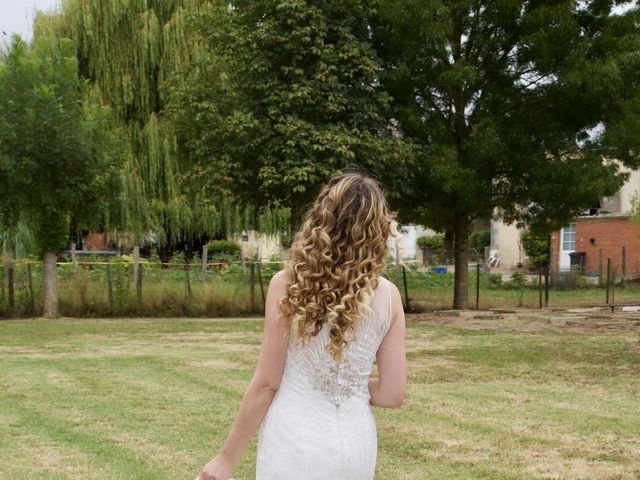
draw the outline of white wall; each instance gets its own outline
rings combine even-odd
[[[499,268],[516,268],[518,263],[524,259],[524,252],[521,252],[519,243],[520,237],[520,232],[515,225],[508,225],[501,221],[492,219],[490,228],[491,236],[490,251],[496,251],[500,259]]]
[[[620,191],[620,213],[626,214],[630,214],[632,210],[632,200],[633,196],[637,194],[638,190],[640,190],[640,171],[631,171],[629,179],[623,186]],[[627,169],[624,170],[628,171]]]
[[[231,240],[241,245],[243,253],[247,256],[259,255],[261,260],[266,261],[275,255],[280,255],[281,248],[280,245],[280,236],[277,234],[261,234],[254,230],[252,230],[247,232],[248,241],[242,241],[242,235],[236,235],[231,237]]]

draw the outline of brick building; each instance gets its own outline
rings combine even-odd
[[[607,260],[610,259],[612,272],[616,272],[618,277],[623,274],[629,278],[640,277],[640,227],[631,223],[629,215],[615,214],[605,214],[601,215],[583,216],[577,218],[566,227],[553,233],[551,237],[551,263],[553,271],[567,271],[571,265],[571,254],[574,254],[574,262],[580,261],[575,254],[582,256],[583,269],[586,274],[595,275],[606,274]]]
[[[583,256],[584,272],[592,275],[601,273],[606,274],[607,259],[611,258],[611,265],[619,277],[624,272],[626,278],[640,277],[640,228],[629,221],[634,209],[633,199],[640,191],[640,171],[630,171],[629,179],[615,195],[601,199],[597,205],[585,209],[582,215],[575,218],[565,227],[551,234],[551,270],[556,271],[568,271],[571,266],[571,258],[577,259],[575,253]],[[508,270],[518,268],[519,265],[526,264],[527,260],[520,241],[520,230],[514,225],[507,225],[498,220],[491,220],[491,240],[490,255],[496,259],[495,266]]]

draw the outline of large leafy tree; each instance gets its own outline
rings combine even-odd
[[[71,216],[81,225],[107,227],[117,224],[118,207],[111,201],[119,196],[118,172],[121,167],[118,143],[114,137],[109,110],[89,101],[90,92],[86,83],[78,79],[76,52],[70,39],[37,39],[29,45],[15,35],[9,47],[0,53],[0,227],[5,231],[15,230],[21,225],[27,225],[33,236],[38,254],[44,258],[44,316],[57,317],[56,253],[68,243]]]
[[[617,170],[620,162],[636,168],[640,154],[640,66],[639,13],[637,7],[623,14],[613,15],[614,0],[502,0],[495,2],[480,0],[381,0],[379,14],[372,25],[374,43],[384,62],[382,82],[393,98],[393,112],[403,136],[414,141],[421,148],[410,176],[398,185],[402,218],[416,220],[441,230],[452,229],[455,235],[455,280],[454,309],[467,307],[468,239],[470,225],[474,218],[500,214],[507,222],[524,222],[541,231],[557,227],[603,196],[614,194],[626,177]]]
[[[392,161],[400,156],[387,125],[388,98],[379,85],[379,61],[369,42],[370,2],[268,0],[221,2],[218,7],[192,17],[196,30],[213,55],[192,65],[170,91],[177,127],[185,154],[193,163],[197,176],[211,195],[223,194],[242,204],[262,207],[277,206],[291,209],[291,230],[296,232],[305,205],[332,174],[348,167],[356,167],[384,178],[390,175]]]

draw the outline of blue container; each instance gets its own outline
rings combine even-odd
[[[448,271],[447,267],[433,267],[431,270],[433,273],[444,274],[448,272]]]

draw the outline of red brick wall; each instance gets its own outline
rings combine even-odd
[[[587,217],[575,219],[576,227],[576,252],[586,252],[585,261],[585,272],[599,272],[599,252],[602,251],[602,259],[603,273],[606,272],[607,258],[611,258],[612,269],[616,268],[619,276],[622,272],[622,247],[625,246],[626,260],[626,278],[640,277],[640,227],[629,222],[629,217]],[[551,241],[551,251],[552,269],[557,270],[559,266],[560,231],[552,232]]]

